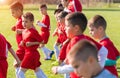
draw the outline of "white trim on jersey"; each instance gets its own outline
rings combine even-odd
[[[6,43],[6,57],[8,57],[8,45]]]
[[[77,10],[75,5],[75,1],[74,0],[72,1],[75,12],[77,12]]]

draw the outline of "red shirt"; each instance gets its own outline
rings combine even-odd
[[[72,12],[77,12],[77,11],[81,12],[82,10],[82,6],[79,0],[68,0],[70,1],[67,8],[69,9],[67,10],[70,10]]]
[[[6,59],[7,57],[7,53],[8,55],[7,49],[11,48],[11,46],[9,42],[8,41],[7,42],[5,38],[1,33],[0,36],[0,61],[2,59]]]
[[[89,37],[84,35],[79,35],[74,37],[73,37],[68,45],[66,52],[66,54],[68,54],[71,48],[78,42],[83,39],[84,39],[88,40],[92,42],[97,46],[98,50],[103,46],[101,45],[100,44]],[[70,73],[70,78],[80,78],[73,72]],[[67,63],[69,64],[69,59],[67,59]]]
[[[19,29],[24,29],[22,23],[22,18],[20,18],[22,17],[18,18],[18,20],[15,26],[16,30]],[[16,39],[18,46],[21,41],[22,39],[22,34],[16,34]]]
[[[112,42],[109,38],[104,38],[104,39],[100,41],[100,44],[104,45],[108,50],[108,54],[107,58],[112,60],[116,60],[117,56],[119,56],[119,52],[116,48]],[[115,66],[105,66],[105,68],[109,70],[109,71],[118,77],[118,74]]]
[[[26,42],[42,42],[43,40],[36,29],[32,28],[30,29],[25,29],[22,34],[24,44],[25,43],[26,44]],[[36,51],[39,45],[35,45],[28,47],[26,47],[26,45],[24,47],[26,52]]]
[[[43,17],[41,21],[41,22],[47,26],[48,27],[41,27],[41,31],[46,32],[50,30],[50,19],[48,15],[43,15]]]

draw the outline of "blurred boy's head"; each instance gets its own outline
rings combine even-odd
[[[56,9],[60,9],[63,10],[64,8],[62,4],[61,3],[57,5]]]
[[[42,6],[41,4],[39,9],[43,15],[46,15],[47,13],[47,5],[46,4],[42,4]]]
[[[69,13],[65,11],[61,11],[57,16],[58,18],[58,22],[60,22],[60,23],[65,25],[65,18],[68,14]]]
[[[15,2],[11,4],[10,7],[11,13],[13,17],[17,19],[18,18],[22,16],[23,12],[23,7],[22,3],[18,2]]]
[[[84,14],[79,12],[74,12],[76,13],[71,13],[66,16],[65,20],[65,24],[66,26],[65,27],[67,36],[69,37],[67,38],[72,38],[77,35],[83,34],[83,33],[85,30],[87,26],[87,19],[85,15]]]
[[[56,9],[54,12],[55,17],[58,22],[58,19],[57,15],[62,11],[64,10],[61,9]]]
[[[98,70],[93,68],[97,66],[96,65],[99,67],[101,66],[99,65],[97,55],[98,51],[95,45],[87,40],[82,40],[80,41],[73,46],[69,53],[67,57],[69,59],[69,63],[73,66],[75,73],[79,76],[87,78],[91,78],[91,77],[93,74],[94,70]]]
[[[106,20],[101,16],[100,15],[96,15],[90,19],[88,23],[88,27],[90,32],[89,32],[92,36],[93,37],[96,39],[100,39],[101,37],[105,35],[105,31],[107,26]]]
[[[62,3],[63,7],[67,7],[69,3],[69,0],[61,0],[61,5]]]
[[[30,12],[26,12],[28,13],[23,14],[22,19],[22,23],[24,28],[28,29],[32,27],[33,25],[34,19],[34,15]]]

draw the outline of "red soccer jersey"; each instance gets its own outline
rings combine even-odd
[[[7,60],[7,56],[8,52],[7,54],[7,49],[11,48],[11,47],[10,43],[6,41],[5,37],[1,34],[0,35],[0,78],[6,78],[7,77],[7,73],[8,65],[6,58]]]
[[[24,59],[23,60],[21,64],[21,67],[29,69],[33,69],[34,70],[41,65],[40,60],[39,62],[40,58],[40,55],[38,51],[37,50],[37,49],[39,45],[35,45],[27,47],[28,46],[24,45],[25,51]],[[25,29],[22,34],[23,38],[23,41],[26,45],[26,42],[42,42],[43,41],[40,35],[39,34],[36,29],[32,28],[30,29]]]
[[[82,10],[82,6],[79,0],[69,0],[69,2],[68,7],[67,7],[70,12],[77,12],[77,11],[81,12]]]
[[[43,15],[41,22],[47,26],[48,27],[41,27],[41,31],[46,32],[48,31],[49,33],[50,27],[50,19],[48,15]]]
[[[37,30],[33,28],[29,29],[25,29],[22,34],[24,44],[25,43],[26,45],[26,42],[42,42],[43,41]],[[33,51],[37,49],[39,45],[33,45],[35,46],[26,47],[25,45],[24,49],[25,47],[25,51],[31,51],[32,50]]]
[[[19,29],[24,29],[22,23],[22,18],[20,18],[22,17],[18,18],[18,20],[15,26],[16,30]],[[18,46],[21,41],[22,39],[22,34],[16,34],[16,39]]]
[[[61,24],[60,25],[58,28],[58,37],[57,42],[62,44],[67,38],[67,36],[65,30],[65,25]],[[60,34],[59,32],[60,30]]]
[[[100,41],[100,44],[104,45],[108,50],[108,54],[107,58],[111,60],[115,60],[116,62],[116,58],[119,56],[119,52],[116,48],[112,42],[109,38],[104,38],[104,39]],[[107,69],[112,73],[118,77],[118,74],[115,66],[105,66],[106,70]]]
[[[85,39],[91,41],[92,42],[97,46],[98,50],[103,46],[101,45],[100,44],[89,37],[84,35],[79,35],[74,37],[73,37],[68,45],[66,52],[67,53],[66,56],[70,50],[75,44],[81,40]],[[80,78],[73,72],[70,73],[70,78]],[[67,59],[67,63],[69,64],[69,59]]]

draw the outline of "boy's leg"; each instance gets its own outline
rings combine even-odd
[[[19,77],[17,78],[25,78],[25,75],[24,75],[27,70],[28,69],[25,69],[20,67],[19,72],[18,70],[18,75]]]
[[[61,45],[59,43],[55,43],[54,48],[54,50],[56,54],[56,60],[58,60],[59,52],[59,47],[57,46]]]
[[[52,56],[54,53],[55,52],[50,50],[44,46],[41,47],[41,48],[45,55],[47,61],[48,58],[48,60],[52,58]]]
[[[39,78],[47,78],[47,77],[40,68],[36,68],[35,73],[36,77]]]

